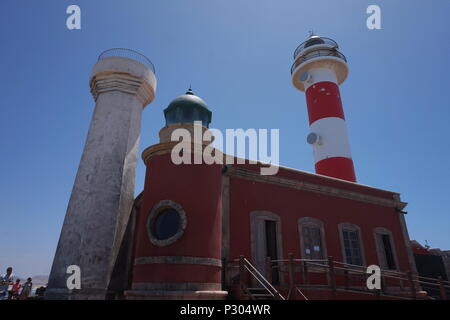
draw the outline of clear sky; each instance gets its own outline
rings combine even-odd
[[[341,90],[358,183],[400,192],[403,201],[408,202],[406,217],[411,238],[450,250],[450,168],[449,99],[450,43],[450,1],[358,0],[305,1],[301,0],[135,0],[129,1],[89,0],[2,0],[0,4],[1,65],[0,82],[1,103],[0,114],[1,157],[0,200],[0,273],[9,265],[15,267],[16,274],[25,276],[49,273],[94,105],[88,86],[90,71],[101,51],[114,47],[132,48],[146,54],[155,64],[158,81],[157,98],[144,110],[140,150],[158,142],[158,130],[164,125],[163,110],[173,98],[184,93],[191,83],[194,92],[207,102],[213,112],[212,128],[280,128],[280,163],[286,166],[314,172],[312,151],[305,138],[309,132],[305,96],[290,84],[290,70],[293,50],[307,38],[309,29],[336,40],[348,59],[350,73]],[[66,28],[66,7],[74,3],[81,7],[82,29],[70,31]],[[366,9],[371,3],[381,6],[382,30],[368,30]],[[145,167],[139,158],[136,194],[142,191]]]

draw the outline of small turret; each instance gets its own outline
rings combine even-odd
[[[171,124],[182,123],[192,123],[195,121],[202,121],[202,125],[207,128],[211,122],[212,114],[204,100],[194,94],[191,88],[184,94],[178,97],[173,100],[164,111],[164,115],[166,120],[166,126]]]

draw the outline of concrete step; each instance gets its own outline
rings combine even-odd
[[[269,294],[253,294],[251,295],[255,298],[273,298],[273,296]]]
[[[259,300],[272,300],[273,298],[273,296],[264,288],[249,288],[247,289],[252,298],[252,299]]]
[[[247,290],[251,292],[266,292],[268,291],[264,288],[248,288]]]

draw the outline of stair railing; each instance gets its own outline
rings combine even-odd
[[[241,287],[246,287],[243,281],[244,271],[245,270],[256,279],[270,295],[276,299],[285,300],[285,299],[261,273],[242,255],[241,255],[239,259],[240,271],[240,279]]]

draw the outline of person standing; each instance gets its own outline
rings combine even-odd
[[[32,290],[32,279],[30,276],[25,283],[24,283],[22,291],[19,296],[19,300],[26,300],[30,294]]]
[[[11,292],[10,299],[14,299],[14,300],[18,299],[19,293],[22,286],[20,282],[21,281],[20,279],[16,279],[16,282],[13,284]]]
[[[3,300],[8,299],[8,291],[9,285],[13,285],[14,283],[15,277],[12,273],[13,269],[12,267],[8,267],[5,274],[0,277],[0,300]]]

